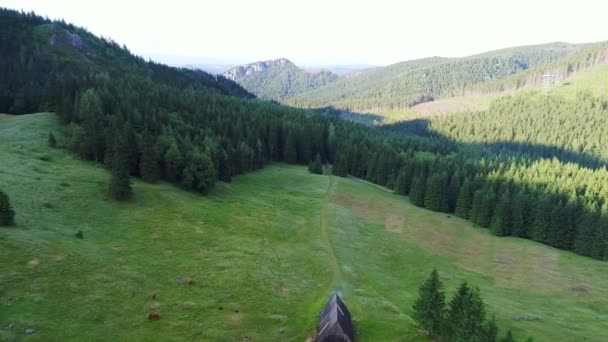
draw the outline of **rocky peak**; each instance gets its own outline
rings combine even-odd
[[[276,66],[281,67],[297,67],[292,62],[285,58],[280,58],[280,59],[261,61],[240,66],[235,67],[225,72],[223,76],[231,80],[236,81],[245,77],[252,74],[258,73],[262,73],[268,69]]]

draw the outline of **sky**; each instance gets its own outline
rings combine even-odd
[[[561,41],[577,43],[607,40],[606,17],[608,10],[608,0],[418,0],[374,0],[370,1],[346,0],[205,0],[194,1],[174,0],[131,1],[127,0],[80,1],[70,0],[0,0],[0,6],[29,11],[55,19],[61,18],[125,45],[135,54],[173,64],[204,63],[233,64],[279,58],[287,58],[302,66],[325,65],[353,65],[358,64],[385,65],[401,61],[432,56],[459,57],[506,47]]]

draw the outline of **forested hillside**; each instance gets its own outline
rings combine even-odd
[[[485,83],[472,85],[465,90],[465,94],[471,94],[478,95],[511,92],[527,87],[540,86],[543,82],[543,75],[552,75],[550,82],[552,86],[557,86],[564,82],[565,79],[579,72],[601,65],[608,64],[608,43],[600,42],[586,47],[554,63],[546,64],[542,64],[526,70],[505,78]]]
[[[462,58],[444,58],[436,57],[404,62],[365,71],[349,77],[342,78],[329,85],[310,92],[304,93],[286,101],[287,103],[302,107],[320,107],[331,106],[357,111],[381,111],[403,109],[421,102],[430,101],[436,98],[463,95],[468,87],[505,78],[536,66],[554,63],[587,47],[587,45],[560,43],[512,48]]]
[[[408,194],[416,205],[439,211],[451,212],[466,218],[500,236],[510,235],[528,238],[560,248],[573,250],[581,254],[608,260],[608,178],[606,141],[608,122],[608,101],[584,93],[573,99],[529,93],[503,98],[495,102],[489,110],[475,114],[460,114],[387,126],[386,130],[446,139],[459,153],[442,157],[414,155],[419,161],[403,167],[392,185],[399,193]]]
[[[17,113],[39,110],[55,111],[67,126],[66,147],[80,157],[102,163],[112,169],[112,184],[119,187],[116,198],[129,197],[128,176],[137,176],[149,182],[164,179],[191,190],[206,192],[218,181],[230,181],[232,176],[257,169],[270,162],[308,163],[318,154],[323,162],[333,164],[333,173],[340,176],[353,175],[408,195],[415,204],[434,210],[456,213],[492,230],[496,235],[515,235],[601,259],[608,259],[608,172],[605,167],[606,101],[587,96],[572,102],[552,97],[537,99],[515,97],[496,103],[485,115],[496,121],[496,126],[481,124],[482,116],[466,128],[458,122],[408,122],[378,130],[307,111],[253,99],[249,94],[231,81],[200,72],[186,71],[150,63],[133,56],[127,50],[70,25],[8,10],[1,10],[3,49],[2,80],[6,79],[2,110]],[[422,69],[431,81],[419,83],[440,94],[456,89],[455,85],[502,76],[531,65],[557,59],[579,48],[567,45],[532,48],[523,62],[510,49],[495,56],[482,55],[469,61],[437,59],[407,63],[402,66],[413,81]],[[513,126],[509,144],[501,144],[503,123]],[[542,117],[557,116],[548,126],[532,119],[533,114]],[[402,99],[397,93],[380,86],[375,92]],[[455,83],[451,79],[461,71],[466,77]],[[583,117],[588,126],[575,127]],[[576,115],[567,115],[580,106]]]
[[[263,99],[277,101],[319,88],[336,80],[338,76],[328,71],[322,70],[315,72],[309,72],[301,69],[287,59],[279,59],[275,60],[258,62],[242,66],[238,66],[226,71],[223,75],[227,78],[237,82],[250,92]]]

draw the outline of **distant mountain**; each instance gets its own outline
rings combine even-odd
[[[235,67],[223,73],[223,76],[238,83],[246,89],[262,99],[281,101],[286,98],[292,97],[305,92],[314,90],[329,84],[337,80],[338,76],[335,74],[325,70],[317,72],[308,72],[298,67],[289,60],[283,58],[274,60],[262,61]]]
[[[450,58],[434,57],[403,62],[383,67],[374,68],[343,77],[322,87],[305,92],[284,100],[285,103],[302,107],[320,108],[329,106],[356,111],[380,111],[405,109],[422,102],[431,101],[436,98],[463,95],[469,87],[505,79],[511,76],[534,67],[556,63],[592,45],[586,44],[552,43],[548,44],[509,48],[461,58]],[[250,91],[255,93],[256,89],[244,86]]]
[[[373,65],[361,64],[363,65],[332,65],[310,66],[306,66],[301,68],[309,72],[317,72],[325,70],[333,73],[339,76],[342,76],[359,72],[364,70],[374,68],[379,66]]]

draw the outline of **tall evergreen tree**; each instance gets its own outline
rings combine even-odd
[[[548,197],[541,196],[538,200],[533,209],[533,217],[534,217],[530,232],[530,237],[534,240],[540,242],[546,243],[551,223],[551,211],[552,213],[551,203]]]
[[[448,212],[454,212],[455,210],[461,186],[461,179],[460,172],[455,172],[452,176],[449,184],[447,193],[448,201]]]
[[[473,200],[473,194],[471,182],[467,177],[463,183],[459,190],[455,208],[455,215],[465,218],[469,218]]]
[[[420,207],[424,207],[425,194],[426,190],[426,177],[423,175],[418,175],[413,178],[409,196],[411,201],[415,205]]]
[[[10,203],[8,195],[2,191],[0,191],[0,226],[8,226],[14,224],[14,219],[15,213]]]
[[[475,192],[471,212],[471,217],[474,222],[478,225],[482,227],[488,227],[490,226],[494,210],[495,197],[494,192],[492,186],[486,186],[486,187]]]
[[[285,142],[285,144],[283,150],[284,155],[283,156],[284,161],[288,163],[296,163],[298,160],[297,146],[295,134],[294,132],[290,131],[287,135]]]
[[[466,283],[463,283],[458,290],[450,302],[448,307],[444,337],[449,341],[472,341],[482,336],[484,332],[483,325],[485,318],[485,311],[484,304],[479,294],[479,290],[476,288],[471,289]]]
[[[591,257],[601,260],[608,260],[608,203],[604,203],[598,218],[594,241],[591,250]]]
[[[226,151],[223,148],[218,154],[218,180],[225,182],[231,182],[232,178],[232,170],[230,160]]]
[[[407,184],[406,173],[405,169],[401,169],[398,174],[394,185],[394,189],[396,194],[403,195],[407,195],[408,193],[409,188],[409,184]]]
[[[525,219],[527,210],[527,202],[525,194],[523,192],[519,192],[519,193],[511,198],[512,203],[511,208],[511,229],[512,227],[511,235],[520,237],[525,238],[528,236],[528,225]]]
[[[145,131],[142,137],[142,142],[140,164],[140,174],[142,179],[147,182],[152,183],[157,182],[160,176],[160,172],[158,158],[158,154],[155,142],[151,134],[147,131]]]
[[[309,172],[315,174],[322,174],[323,172],[323,168],[320,155],[318,152],[315,157],[314,161],[310,161],[308,169]]]
[[[492,218],[490,229],[493,234],[497,236],[507,236],[511,234],[511,199],[509,191],[505,191],[500,197]]]
[[[444,173],[433,173],[428,179],[426,185],[426,189],[424,199],[424,207],[431,210],[436,211],[447,212],[449,208],[448,199],[448,190],[447,175]]]
[[[413,317],[420,327],[424,329],[429,336],[437,335],[440,331],[443,323],[445,311],[445,295],[443,289],[443,284],[439,278],[438,271],[434,269],[427,280],[422,284],[419,290],[419,296],[413,306]]]
[[[126,139],[124,133],[118,136],[115,143],[115,149],[112,163],[111,178],[109,188],[110,195],[115,199],[119,201],[129,199],[132,195],[132,190],[130,178],[129,165],[126,147]]]

